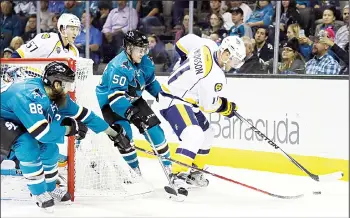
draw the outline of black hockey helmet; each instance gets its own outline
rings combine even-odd
[[[42,79],[45,85],[52,86],[55,81],[60,81],[61,83],[63,82],[74,83],[75,79],[75,72],[68,66],[65,63],[59,62],[54,61],[46,65],[45,69],[44,70],[43,78]]]
[[[146,35],[141,32],[137,30],[133,30],[129,31],[125,34],[123,42],[125,50],[127,46],[130,45],[141,47],[148,47],[148,40],[146,36]]]

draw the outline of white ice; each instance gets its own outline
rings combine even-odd
[[[180,217],[300,217],[349,217],[349,193],[348,182],[340,181],[318,183],[305,176],[297,176],[231,168],[210,166],[207,170],[215,173],[258,188],[277,194],[284,195],[310,194],[302,198],[290,200],[275,198],[230,182],[225,181],[208,175],[211,184],[206,188],[190,190],[189,195],[184,202],[176,202],[169,200],[163,190],[167,180],[158,162],[154,159],[147,159],[141,158],[140,163],[144,178],[154,186],[155,190],[153,194],[134,199],[122,200],[98,201],[90,198],[82,201],[76,201],[71,205],[57,205],[53,214],[41,211],[33,202],[1,201],[1,217],[133,217],[137,216]],[[312,191],[322,191],[322,195],[312,195]]]

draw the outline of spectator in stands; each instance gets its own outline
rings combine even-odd
[[[122,1],[118,1],[118,8],[111,10],[107,17],[107,19],[103,27],[102,32],[104,35],[106,40],[103,44],[103,51],[105,60],[103,62],[108,61],[109,58],[113,58],[117,53],[119,53],[122,48],[124,35],[128,30],[132,30],[136,29],[138,22],[138,18],[137,14],[136,9],[127,7],[127,0]]]
[[[340,13],[341,12],[335,9],[340,6],[339,1],[340,0],[309,0],[308,2],[308,6],[314,8],[313,12],[315,17],[315,20],[321,19],[323,16],[323,14],[324,10],[332,6],[333,8],[334,6],[334,15],[335,17],[339,17]]]
[[[62,14],[63,11],[65,7],[64,1],[61,1],[49,0],[49,7],[48,5],[49,9],[48,10],[53,13],[56,14],[60,14],[58,15]]]
[[[84,11],[81,18],[81,26],[82,24],[81,32],[76,38],[75,40],[75,44],[79,51],[80,56],[82,57],[86,57],[85,55],[86,35],[86,20],[89,19],[89,24],[90,22],[89,29],[89,44],[90,56],[92,60],[93,60],[95,64],[99,64],[100,62],[100,54],[99,50],[102,44],[102,33],[97,29],[93,26],[91,25],[93,18],[93,14],[89,10],[88,14],[84,9]]]
[[[25,43],[26,43],[31,40],[36,36],[37,32],[37,18],[36,14],[31,14],[33,15],[30,15],[26,25],[24,33],[22,37]],[[41,31],[42,33],[42,30]]]
[[[273,58],[274,53],[273,52],[273,46],[267,41],[268,39],[268,30],[265,28],[261,27],[257,29],[257,30],[254,37],[255,39],[255,46],[254,53],[261,59],[265,62],[266,62]]]
[[[227,6],[229,6],[227,11],[231,10],[230,9],[238,7],[242,9],[243,11],[243,16],[244,14],[243,21],[244,23],[248,20],[252,13],[252,9],[246,4],[241,1],[232,0],[230,1],[226,1],[229,5]]]
[[[320,37],[320,43],[323,43],[329,46],[330,46],[332,53],[333,51],[336,55],[341,61],[340,65],[341,65],[340,75],[341,74],[349,74],[349,41],[345,47],[345,49],[341,48],[340,46],[335,43],[333,39],[327,36],[322,36],[324,37]]]
[[[232,20],[234,24],[234,26],[232,26],[228,33],[231,36],[235,36],[235,35],[240,37],[245,36],[249,36],[247,37],[252,38],[253,36],[251,28],[247,24],[243,23],[244,12],[243,11],[241,8],[237,7],[238,8],[234,8],[230,9],[230,11],[232,15]]]
[[[327,28],[332,28],[334,32],[338,32],[336,31],[342,26],[338,23],[334,21],[336,20],[335,13],[335,7],[333,6],[329,7],[327,7],[323,12],[322,23],[316,26],[315,32],[315,36],[317,36],[319,34],[320,30],[323,30]]]
[[[299,43],[297,38],[293,38],[289,40],[283,45],[282,56],[282,61],[278,66],[278,73],[281,74],[304,74],[305,72],[305,63],[304,59],[300,53],[298,52],[299,50]]]
[[[181,24],[183,21],[183,17],[185,16],[184,9],[189,7],[189,1],[174,1],[172,7],[171,14],[172,12],[172,26],[174,26],[181,25]]]
[[[340,27],[340,28],[336,33],[335,38],[335,42],[340,48],[344,49],[347,44],[348,46],[349,40],[349,5],[346,5],[343,10],[343,20],[345,24],[344,26]]]
[[[65,13],[69,13],[73,14],[78,17],[81,17],[84,10],[84,4],[82,2],[78,2],[75,0],[71,1],[64,1],[64,8],[61,14]]]
[[[33,2],[31,1],[18,1],[15,7],[14,8],[15,13],[20,16],[27,17],[30,15],[35,14],[36,14],[36,8]]]
[[[13,49],[12,51],[12,49],[8,47],[9,48],[5,48],[3,53],[2,58],[11,58],[11,56],[14,51]]]
[[[302,9],[306,8],[309,4],[309,0],[296,0],[296,8],[301,9]]]
[[[24,43],[23,39],[19,36],[15,36],[17,37],[14,37],[11,41],[9,48],[10,48],[14,51],[16,51],[20,46],[24,44]]]
[[[13,14],[12,2],[10,1],[1,1],[1,9],[0,20],[1,26],[0,49],[2,50],[7,47],[8,47],[13,37],[22,35],[23,30],[22,29],[19,18],[17,15]]]
[[[53,32],[58,33],[57,24],[59,16],[58,14],[54,14],[52,18],[51,19],[52,27],[47,31],[49,32]]]
[[[40,24],[41,29],[45,32],[50,31],[48,30],[52,28],[52,17],[55,15],[52,12],[48,11],[49,0],[41,0],[40,3],[40,14],[41,26]]]
[[[145,33],[147,34],[151,33],[150,27],[155,26],[161,26],[162,24],[162,19],[160,15],[161,15],[162,11],[162,2],[160,1],[153,1],[155,0],[149,1],[139,0],[138,3],[139,12],[140,18],[140,30]]]
[[[189,16],[188,14],[184,14],[186,15],[183,17],[182,26],[181,24],[180,29],[177,30],[175,36],[174,44],[182,37],[188,34],[189,30]],[[200,36],[202,35],[201,30],[196,26],[197,22],[197,17],[195,16],[193,16],[193,34]]]
[[[330,46],[323,41],[319,40],[323,37],[327,37],[327,32],[328,31],[323,31],[325,34],[322,33],[316,38],[312,48],[312,52],[315,56],[306,63],[306,74],[319,74],[334,75],[339,74],[340,70],[340,66],[338,62],[329,54],[328,53]]]
[[[92,24],[98,29],[101,31],[102,31],[103,27],[106,22],[109,13],[112,8],[110,2],[104,1],[102,1],[98,3],[98,7],[99,11],[98,15],[94,20]]]
[[[0,52],[4,57],[5,55],[5,50],[7,50],[6,56],[7,55],[11,53],[11,55],[8,57],[10,58],[12,54],[15,51],[23,44],[24,44],[23,39],[19,36],[15,36],[17,37],[14,37],[11,41],[10,45],[6,48],[5,47],[4,52]]]
[[[263,27],[267,27],[271,24],[271,20],[274,13],[274,10],[270,0],[266,1],[260,0],[258,0],[256,4],[256,10],[254,10],[252,14],[249,18],[246,23],[252,28],[253,34],[255,33],[258,28]]]
[[[211,0],[210,3],[210,13],[213,14],[213,13],[221,15],[225,12],[221,7],[221,0]]]
[[[243,36],[242,39],[244,43],[246,50],[246,55],[244,64],[236,71],[236,73],[255,74],[266,74],[267,72],[268,71],[264,71],[261,64],[260,63],[259,58],[255,52],[254,51],[254,46],[252,42],[252,39],[246,36]]]
[[[286,33],[287,39],[288,40],[292,39],[293,38],[299,38],[300,36],[300,28],[299,24],[291,24],[289,25],[288,25]]]
[[[282,41],[286,40],[287,36],[286,38],[287,27],[291,24],[297,23],[300,24],[301,22],[300,14],[299,13],[296,7],[296,0],[284,0],[283,2],[282,0],[282,5],[280,17],[280,28],[279,26],[280,32],[280,41]],[[269,37],[273,39],[274,39],[274,30],[272,35],[271,33],[269,36]],[[275,20],[276,16],[275,12],[272,20]]]
[[[301,50],[303,54],[311,54],[306,58],[311,58],[312,54],[313,41],[310,39],[306,37],[300,37],[300,41],[304,43],[304,45],[300,48],[303,50]],[[335,36],[335,34],[332,28],[327,28],[325,29],[320,31],[318,37],[323,37],[324,34],[329,35],[327,36],[333,40],[334,40]],[[335,60],[339,62],[339,58],[337,56],[332,50],[328,50],[328,54],[332,56]]]
[[[202,31],[202,37],[209,38],[213,34],[218,34],[218,35],[220,39],[219,41],[220,41],[227,36],[227,32],[225,28],[223,26],[223,19],[221,15],[219,14],[212,13],[210,16],[210,27]]]
[[[299,41],[299,51],[305,60],[306,61],[310,60],[312,56],[312,49],[313,41],[309,38],[305,36],[305,33],[302,33],[299,25],[297,24],[292,24],[288,26],[287,31],[287,37],[289,41],[291,38],[296,37]]]
[[[170,67],[171,63],[170,58],[167,52],[166,52],[164,43],[154,34],[152,34],[148,36],[149,48],[149,55],[152,59],[155,64],[159,64],[163,65],[162,69],[160,69],[164,72]]]

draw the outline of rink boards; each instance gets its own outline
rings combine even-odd
[[[345,173],[344,180],[348,181],[349,144],[348,140],[349,128],[349,111],[348,80],[301,79],[253,78],[227,78],[227,85],[222,91],[224,96],[238,104],[238,112],[271,139],[285,151],[290,154],[309,170],[317,174],[323,174],[341,170]],[[236,118],[228,119],[213,113],[207,117],[215,131],[215,138],[212,150],[208,158],[208,165],[226,166],[298,175],[305,175],[277,150],[275,150],[260,137],[250,130]],[[164,130],[173,153],[178,143],[177,138],[169,125],[157,111],[162,107],[146,92],[144,96],[163,123],[161,125]],[[137,145],[145,148],[149,148],[148,144],[134,127],[134,135]],[[158,77],[160,82],[165,82],[166,77]]]

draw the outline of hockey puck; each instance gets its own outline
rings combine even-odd
[[[91,161],[90,166],[91,168],[95,168],[97,165],[95,161]]]
[[[321,191],[314,191],[313,194],[316,195],[320,195],[321,193]]]

